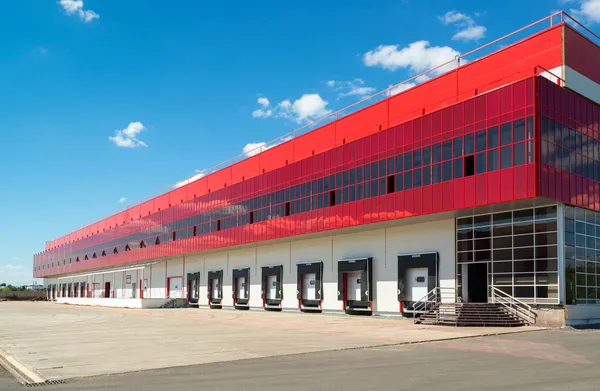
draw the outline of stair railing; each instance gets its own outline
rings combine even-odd
[[[536,323],[537,314],[533,310],[531,306],[517,299],[494,286],[492,286],[492,302],[499,304],[510,313],[527,324],[531,325]]]
[[[436,287],[431,290],[422,298],[414,303],[412,311],[415,315],[419,314],[423,314],[435,308],[444,299],[454,302],[456,298],[455,289],[450,287]]]

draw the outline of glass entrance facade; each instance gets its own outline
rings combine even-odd
[[[487,263],[488,297],[492,296],[492,286],[527,303],[536,304],[560,304],[558,276],[558,232],[557,205],[547,206],[463,217],[456,219],[457,257],[457,293],[460,298],[466,299],[463,295],[463,280],[467,280],[463,274],[468,268],[462,268],[464,264]]]

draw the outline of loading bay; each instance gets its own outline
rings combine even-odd
[[[543,389],[599,389],[600,377],[596,369],[600,363],[599,332],[548,330],[532,328],[458,328],[414,325],[410,320],[370,317],[244,311],[181,309],[135,310],[94,307],[79,307],[42,302],[24,303],[0,303],[2,326],[0,330],[0,355],[23,368],[25,374],[40,381],[65,381],[65,384],[44,386],[50,389],[126,389],[163,390],[165,386],[177,385],[179,389],[196,389],[200,385],[222,389],[290,389],[408,389],[420,385],[427,389],[471,389],[505,389],[510,385],[522,389],[539,389],[546,382],[555,382]],[[0,375],[0,390],[22,387],[11,378]]]

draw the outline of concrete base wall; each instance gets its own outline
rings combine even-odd
[[[100,298],[59,298],[56,299],[56,303],[63,304],[97,306],[128,308],[159,308],[165,301],[165,299],[122,299]]]
[[[577,305],[567,305],[565,311],[566,325],[572,326],[594,324],[600,324],[600,305],[588,304],[579,304]]]
[[[552,327],[561,327],[565,325],[565,309],[536,309],[533,311],[537,314],[536,323],[537,326]]]

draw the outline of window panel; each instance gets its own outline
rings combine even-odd
[[[505,123],[507,124],[502,124],[500,127],[500,137],[501,145],[505,145],[513,143],[512,142],[512,124],[510,123]]]
[[[475,173],[478,174],[485,173],[486,171],[486,152],[482,152],[475,155]]]
[[[499,168],[498,155],[498,149],[492,149],[494,150],[490,150],[487,152],[488,162],[488,171],[494,171],[498,169]]]
[[[487,131],[483,130],[476,133],[476,152],[480,152],[486,150],[486,137]]]
[[[488,136],[487,134],[488,141],[487,139],[488,145],[488,149],[495,148],[499,146],[499,140],[498,131],[498,127],[492,127],[487,130]]]
[[[458,157],[462,156],[463,152],[462,141],[462,137],[458,137],[460,138],[455,138],[453,142],[453,157]]]
[[[512,165],[512,146],[507,146],[509,147],[505,147],[501,148],[500,159],[500,166],[502,169],[511,167]]]
[[[522,119],[514,121],[514,142],[519,142],[525,140],[525,119]]]
[[[473,154],[475,152],[475,148],[474,141],[475,137],[473,133],[471,133],[464,136],[464,154],[467,155]]]

